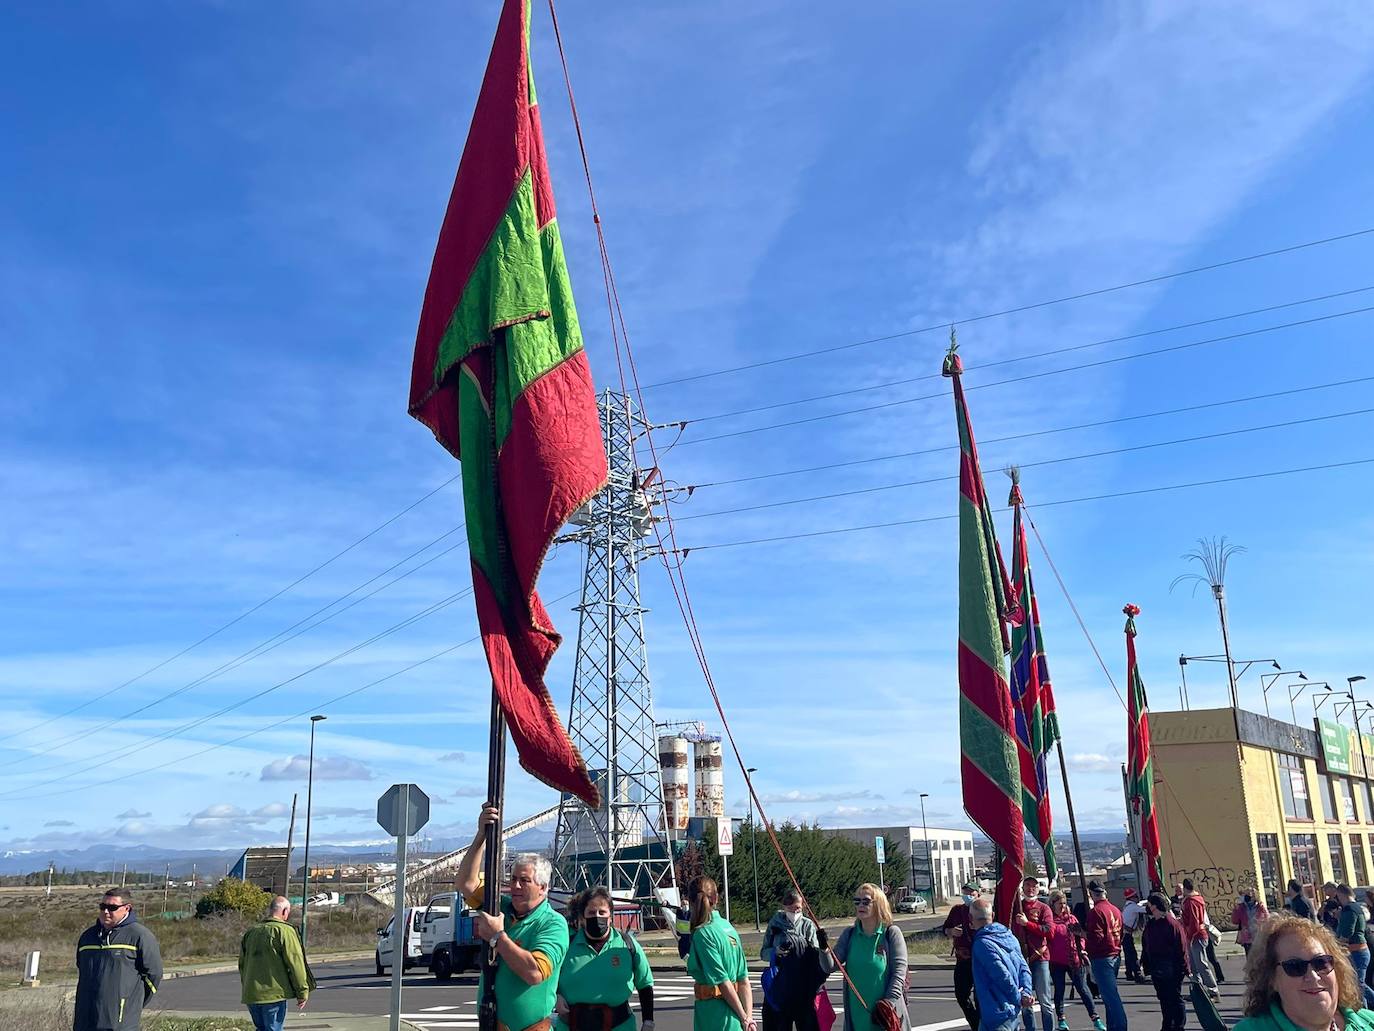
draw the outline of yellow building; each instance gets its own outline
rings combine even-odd
[[[1374,760],[1374,740],[1355,741],[1354,733],[1324,719],[1307,728],[1237,708],[1150,713],[1149,721],[1154,762],[1154,783],[1164,869],[1170,886],[1188,876],[1207,900],[1212,921],[1225,926],[1244,886],[1260,886],[1270,907],[1281,904],[1289,878],[1320,886],[1327,879],[1360,887],[1371,885],[1371,859],[1374,855],[1374,796],[1363,754]]]

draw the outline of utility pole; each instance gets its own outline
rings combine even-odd
[[[54,863],[50,860],[47,883],[46,896],[51,898],[52,892],[52,888],[54,868]]]
[[[170,885],[170,863],[167,863],[164,879],[163,906],[165,915],[167,909],[168,897],[168,893]]]
[[[745,785],[749,792],[749,814],[751,857],[753,869],[754,911],[756,932],[761,931],[760,920],[760,902],[757,857],[757,827],[754,821],[752,780]],[[757,768],[751,767],[746,769],[746,774],[751,775],[757,772]]]
[[[928,793],[920,793],[920,803],[922,819],[923,841],[929,885],[927,889],[931,896],[929,901],[932,912],[936,903],[934,872],[931,856],[930,840],[926,818],[925,803]]]
[[[293,843],[298,793],[293,793],[293,798],[288,830],[288,835],[286,847],[286,857],[282,896],[289,896],[289,889],[291,858]]]
[[[120,886],[122,888],[126,887],[128,868],[127,860],[123,865],[121,877]]]

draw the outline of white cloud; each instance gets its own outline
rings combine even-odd
[[[151,816],[151,812],[141,812],[132,808],[118,814],[117,818],[123,820],[134,820],[147,818]]]
[[[45,822],[43,826],[47,828],[51,828],[72,827],[76,825],[73,821],[67,820],[56,820]]]
[[[372,780],[374,775],[371,769],[361,761],[342,756],[319,757],[315,760],[313,776],[317,780]],[[306,780],[310,765],[306,755],[296,755],[289,759],[274,760],[263,767],[260,776],[261,781]]]
[[[761,796],[761,801],[768,804],[783,803],[808,803],[875,799],[879,800],[883,797],[867,789],[813,790],[809,791],[794,789],[788,791],[765,794]]]
[[[1071,770],[1094,773],[1102,773],[1119,772],[1121,760],[1097,753],[1075,753],[1069,756],[1068,763]]]
[[[437,761],[442,762],[462,763],[467,761],[467,754],[460,751],[454,751],[439,756]]]

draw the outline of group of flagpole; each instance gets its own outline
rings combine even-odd
[[[1047,875],[1052,881],[1056,872],[1045,761],[1052,742],[1058,759],[1080,887],[1085,886],[1086,870],[1043,643],[1022,518],[1023,499],[1017,469],[1007,470],[1013,481],[1009,502],[1014,514],[1013,576],[1008,578],[992,522],[963,388],[953,327],[943,373],[952,380],[961,451],[961,520],[967,508],[972,523],[960,533],[960,650],[961,734],[966,734],[966,713],[980,706],[973,720],[988,719],[1005,733],[1011,727],[996,714],[1013,715],[1018,769],[979,770],[986,777],[969,776],[970,757],[966,746],[962,757],[964,800],[967,815],[992,839],[999,880],[997,895],[1000,920],[1011,874],[1008,844],[1020,845],[1027,830],[1044,852]],[[1141,878],[1141,889],[1162,887],[1163,876],[1157,819],[1153,796],[1153,776],[1146,697],[1135,654],[1135,605],[1124,607],[1129,691],[1126,802],[1133,840],[1144,855],[1148,880]],[[1002,826],[989,826],[985,788],[989,778],[1022,801],[1002,815]],[[1001,662],[986,649],[1000,635],[1002,646]],[[978,624],[985,614],[995,617],[996,630],[985,624]],[[970,653],[984,662],[967,662]],[[989,699],[989,690],[1003,697]]]

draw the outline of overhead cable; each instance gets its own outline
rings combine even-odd
[[[769,359],[662,380],[639,388],[645,390],[707,379],[813,357],[831,355],[837,352],[936,331],[946,331],[952,325],[961,326],[1167,281],[1374,234],[1374,227],[1371,227],[1164,274],[989,312],[940,321],[920,328],[784,355]]]

